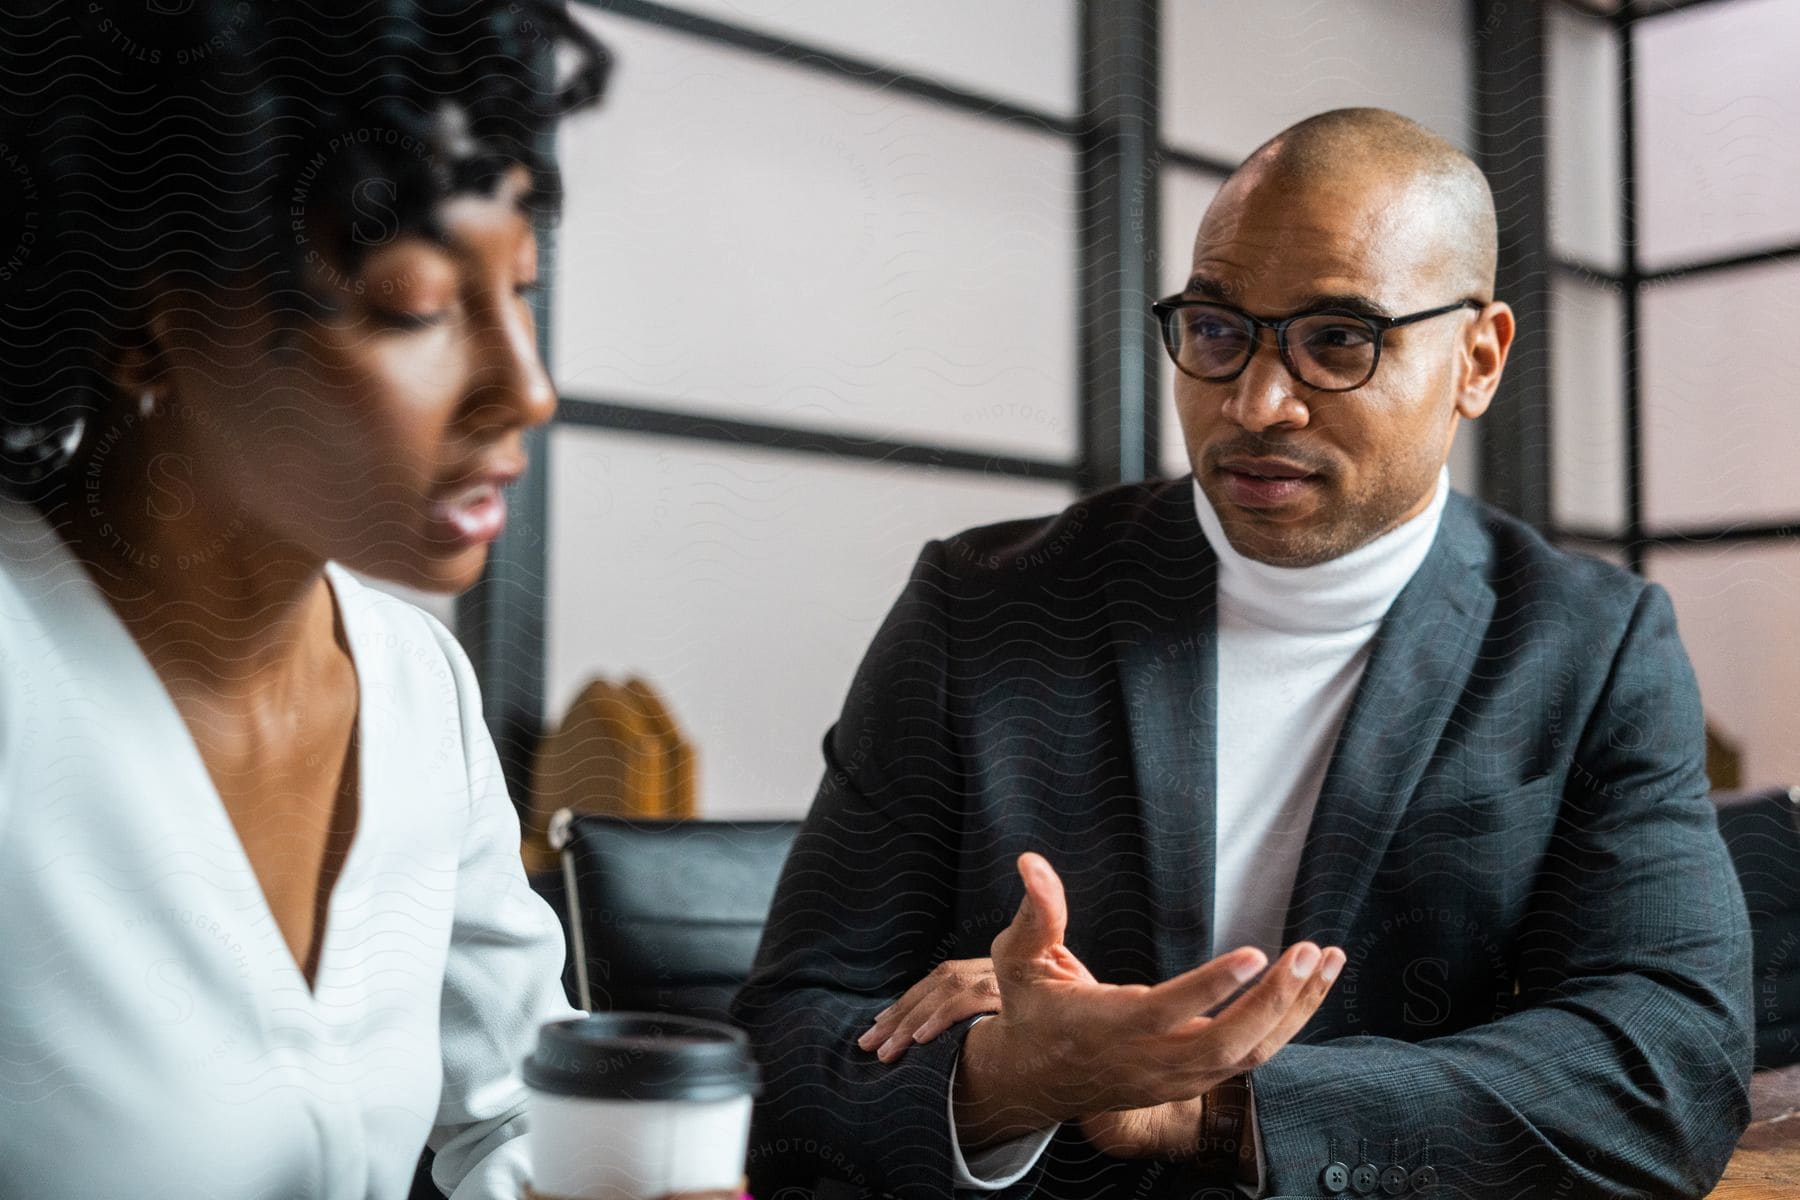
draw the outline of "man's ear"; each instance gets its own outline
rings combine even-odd
[[[1485,413],[1499,384],[1515,333],[1514,311],[1505,302],[1495,301],[1482,310],[1463,343],[1458,365],[1456,412],[1465,419],[1474,419]]]

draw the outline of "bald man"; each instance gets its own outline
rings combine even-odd
[[[1750,951],[1744,906],[1707,797],[1700,702],[1664,591],[1620,569],[1557,551],[1529,528],[1450,489],[1446,463],[1457,429],[1492,402],[1514,334],[1512,310],[1494,297],[1495,209],[1480,170],[1441,138],[1390,112],[1355,108],[1302,121],[1257,150],[1227,181],[1199,225],[1187,287],[1154,306],[1170,356],[1192,478],[1112,489],[1050,518],[981,528],[927,545],[825,741],[826,774],[779,888],[754,977],[737,1004],[766,1072],[750,1157],[758,1196],[795,1184],[908,1197],[983,1191],[1057,1198],[1203,1196],[1703,1197],[1748,1118]]]

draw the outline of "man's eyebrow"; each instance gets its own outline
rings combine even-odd
[[[1277,317],[1325,309],[1341,310],[1376,318],[1386,318],[1395,315],[1386,305],[1364,294],[1351,292],[1313,294],[1306,298],[1301,305],[1285,313],[1267,315]],[[1233,289],[1220,282],[1204,276],[1197,275],[1189,279],[1184,291],[1206,299],[1235,303],[1232,297]]]
[[[1230,301],[1231,290],[1225,285],[1206,277],[1197,275],[1190,278],[1183,291],[1193,293],[1205,298],[1224,301]]]
[[[1386,318],[1396,315],[1385,305],[1360,293],[1333,293],[1310,296],[1299,311],[1318,309],[1334,309],[1345,310],[1367,316]]]

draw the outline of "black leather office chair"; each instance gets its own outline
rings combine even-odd
[[[550,825],[551,844],[561,852],[578,1005],[589,1010],[660,1010],[727,1021],[731,1000],[748,977],[780,872],[800,824],[794,821],[636,821],[559,812]]]
[[[1753,942],[1753,1002],[1756,1030],[1756,1066],[1760,1069],[1800,1063],[1800,787],[1750,792],[1714,793],[1720,827],[1743,888],[1750,917]]]

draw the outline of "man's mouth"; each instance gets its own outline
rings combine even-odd
[[[1244,457],[1227,458],[1218,465],[1227,500],[1241,507],[1262,510],[1279,509],[1304,498],[1321,485],[1321,477],[1313,469],[1291,460],[1274,457]]]

